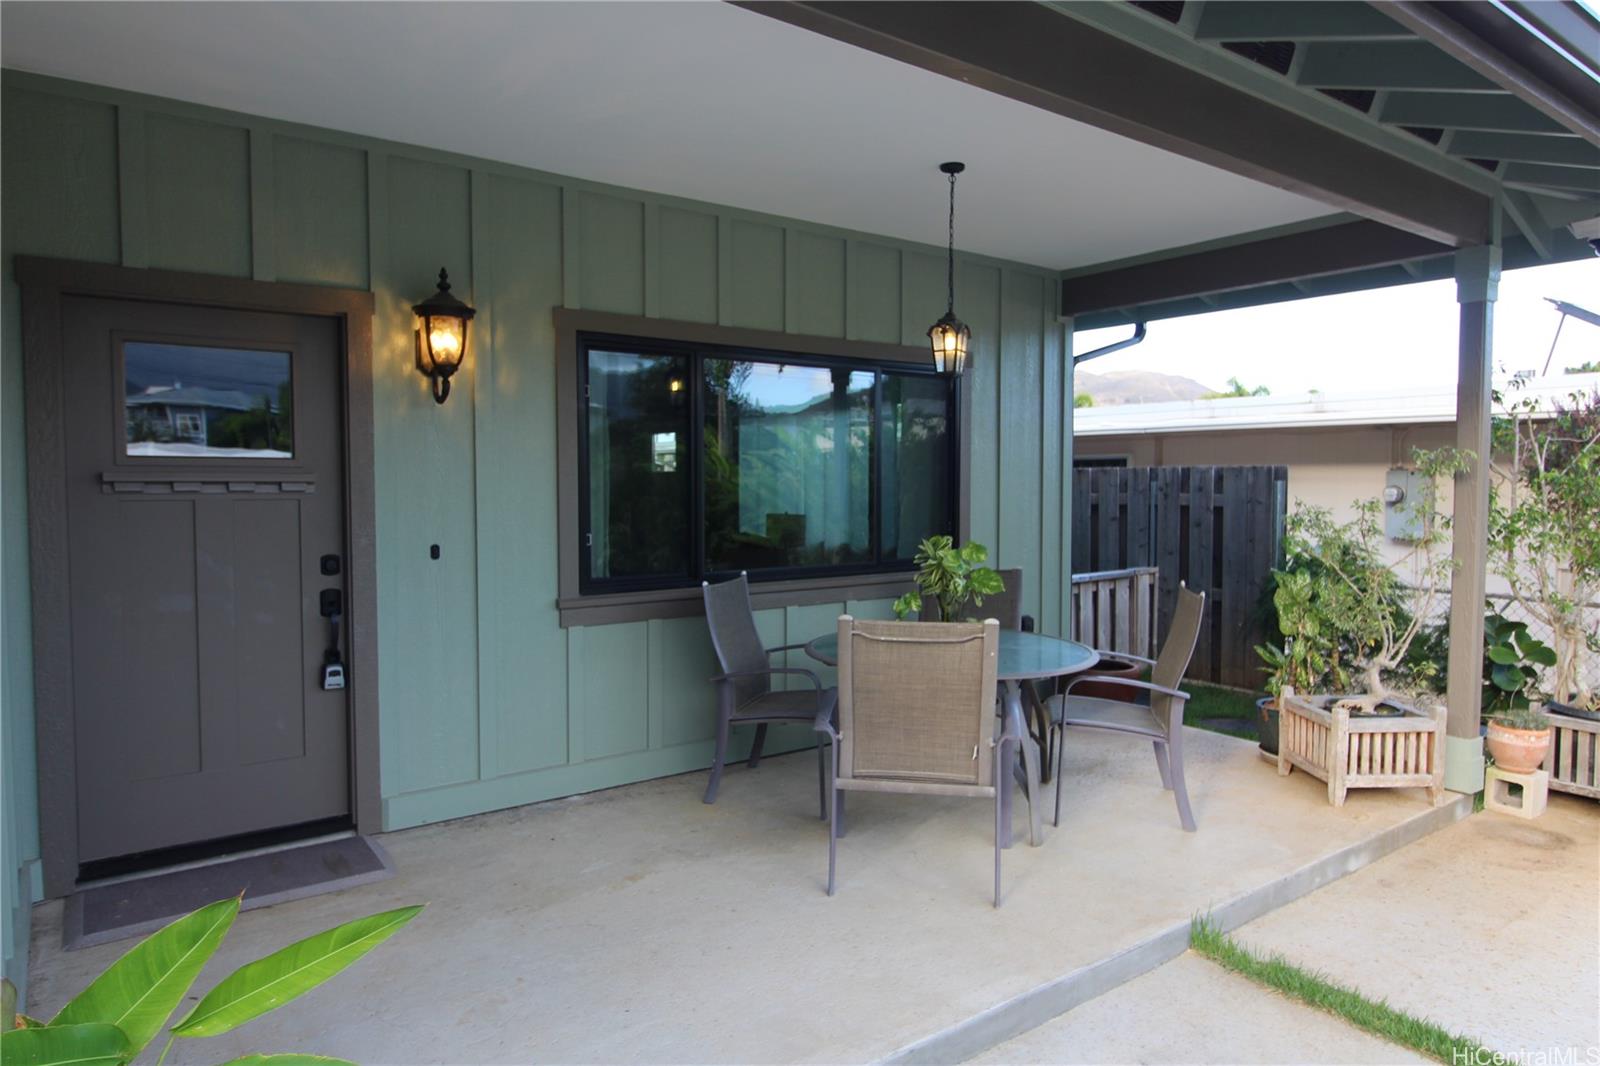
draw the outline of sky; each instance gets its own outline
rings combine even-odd
[[[1086,371],[1146,370],[1189,377],[1218,390],[1233,376],[1251,387],[1264,385],[1275,395],[1293,395],[1311,391],[1378,391],[1386,387],[1454,385],[1456,375],[1457,311],[1454,282],[1447,279],[1151,322],[1143,343],[1082,365]],[[1600,314],[1600,262],[1599,258],[1506,271],[1501,278],[1494,325],[1494,361],[1504,375],[1525,369],[1542,370],[1561,316],[1544,298],[1560,299]],[[1556,345],[1550,371],[1600,358],[1600,328],[1568,317]],[[1074,334],[1073,350],[1082,352],[1129,336],[1130,326]]]

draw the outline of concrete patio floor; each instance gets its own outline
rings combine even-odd
[[[1146,746],[1117,736],[1074,735],[1066,757],[1063,823],[1037,849],[1026,845],[1025,804],[1017,804],[1018,845],[1005,854],[1005,907],[990,907],[992,808],[983,801],[863,794],[852,798],[836,898],[825,896],[826,831],[816,818],[815,761],[807,754],[771,759],[754,772],[731,768],[715,807],[700,804],[703,772],[383,836],[399,875],[383,883],[245,913],[196,987],[202,992],[234,966],[339,921],[388,907],[427,901],[428,909],[396,938],[323,989],[229,1036],[178,1046],[169,1062],[214,1062],[249,1051],[316,1051],[373,1064],[527,1062],[775,1062],[954,1061],[976,1054],[1183,953],[1190,917],[1210,910],[1224,927],[1235,927],[1462,816],[1465,799],[1432,809],[1420,790],[1363,790],[1336,811],[1321,783],[1299,773],[1282,780],[1247,741],[1189,730],[1188,773],[1199,833],[1184,834]],[[30,1009],[47,1016],[129,944],[62,953],[58,901],[35,908]]]

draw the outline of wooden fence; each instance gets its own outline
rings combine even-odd
[[[1201,466],[1177,467],[1086,468],[1073,471],[1072,532],[1072,572],[1084,575],[1149,567],[1158,569],[1154,595],[1156,634],[1165,637],[1180,581],[1207,593],[1208,603],[1188,677],[1250,689],[1260,689],[1262,674],[1254,646],[1262,641],[1262,599],[1271,568],[1280,560],[1287,499],[1287,468],[1283,466]]]

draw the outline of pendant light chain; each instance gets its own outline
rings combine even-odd
[[[947,257],[947,313],[953,313],[953,242],[955,205],[954,196],[957,173],[949,173],[949,215]]]

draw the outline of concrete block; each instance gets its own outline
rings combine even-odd
[[[1545,770],[1537,770],[1530,773],[1513,773],[1491,764],[1485,771],[1485,809],[1525,819],[1535,819],[1544,813],[1548,801],[1549,775]]]

